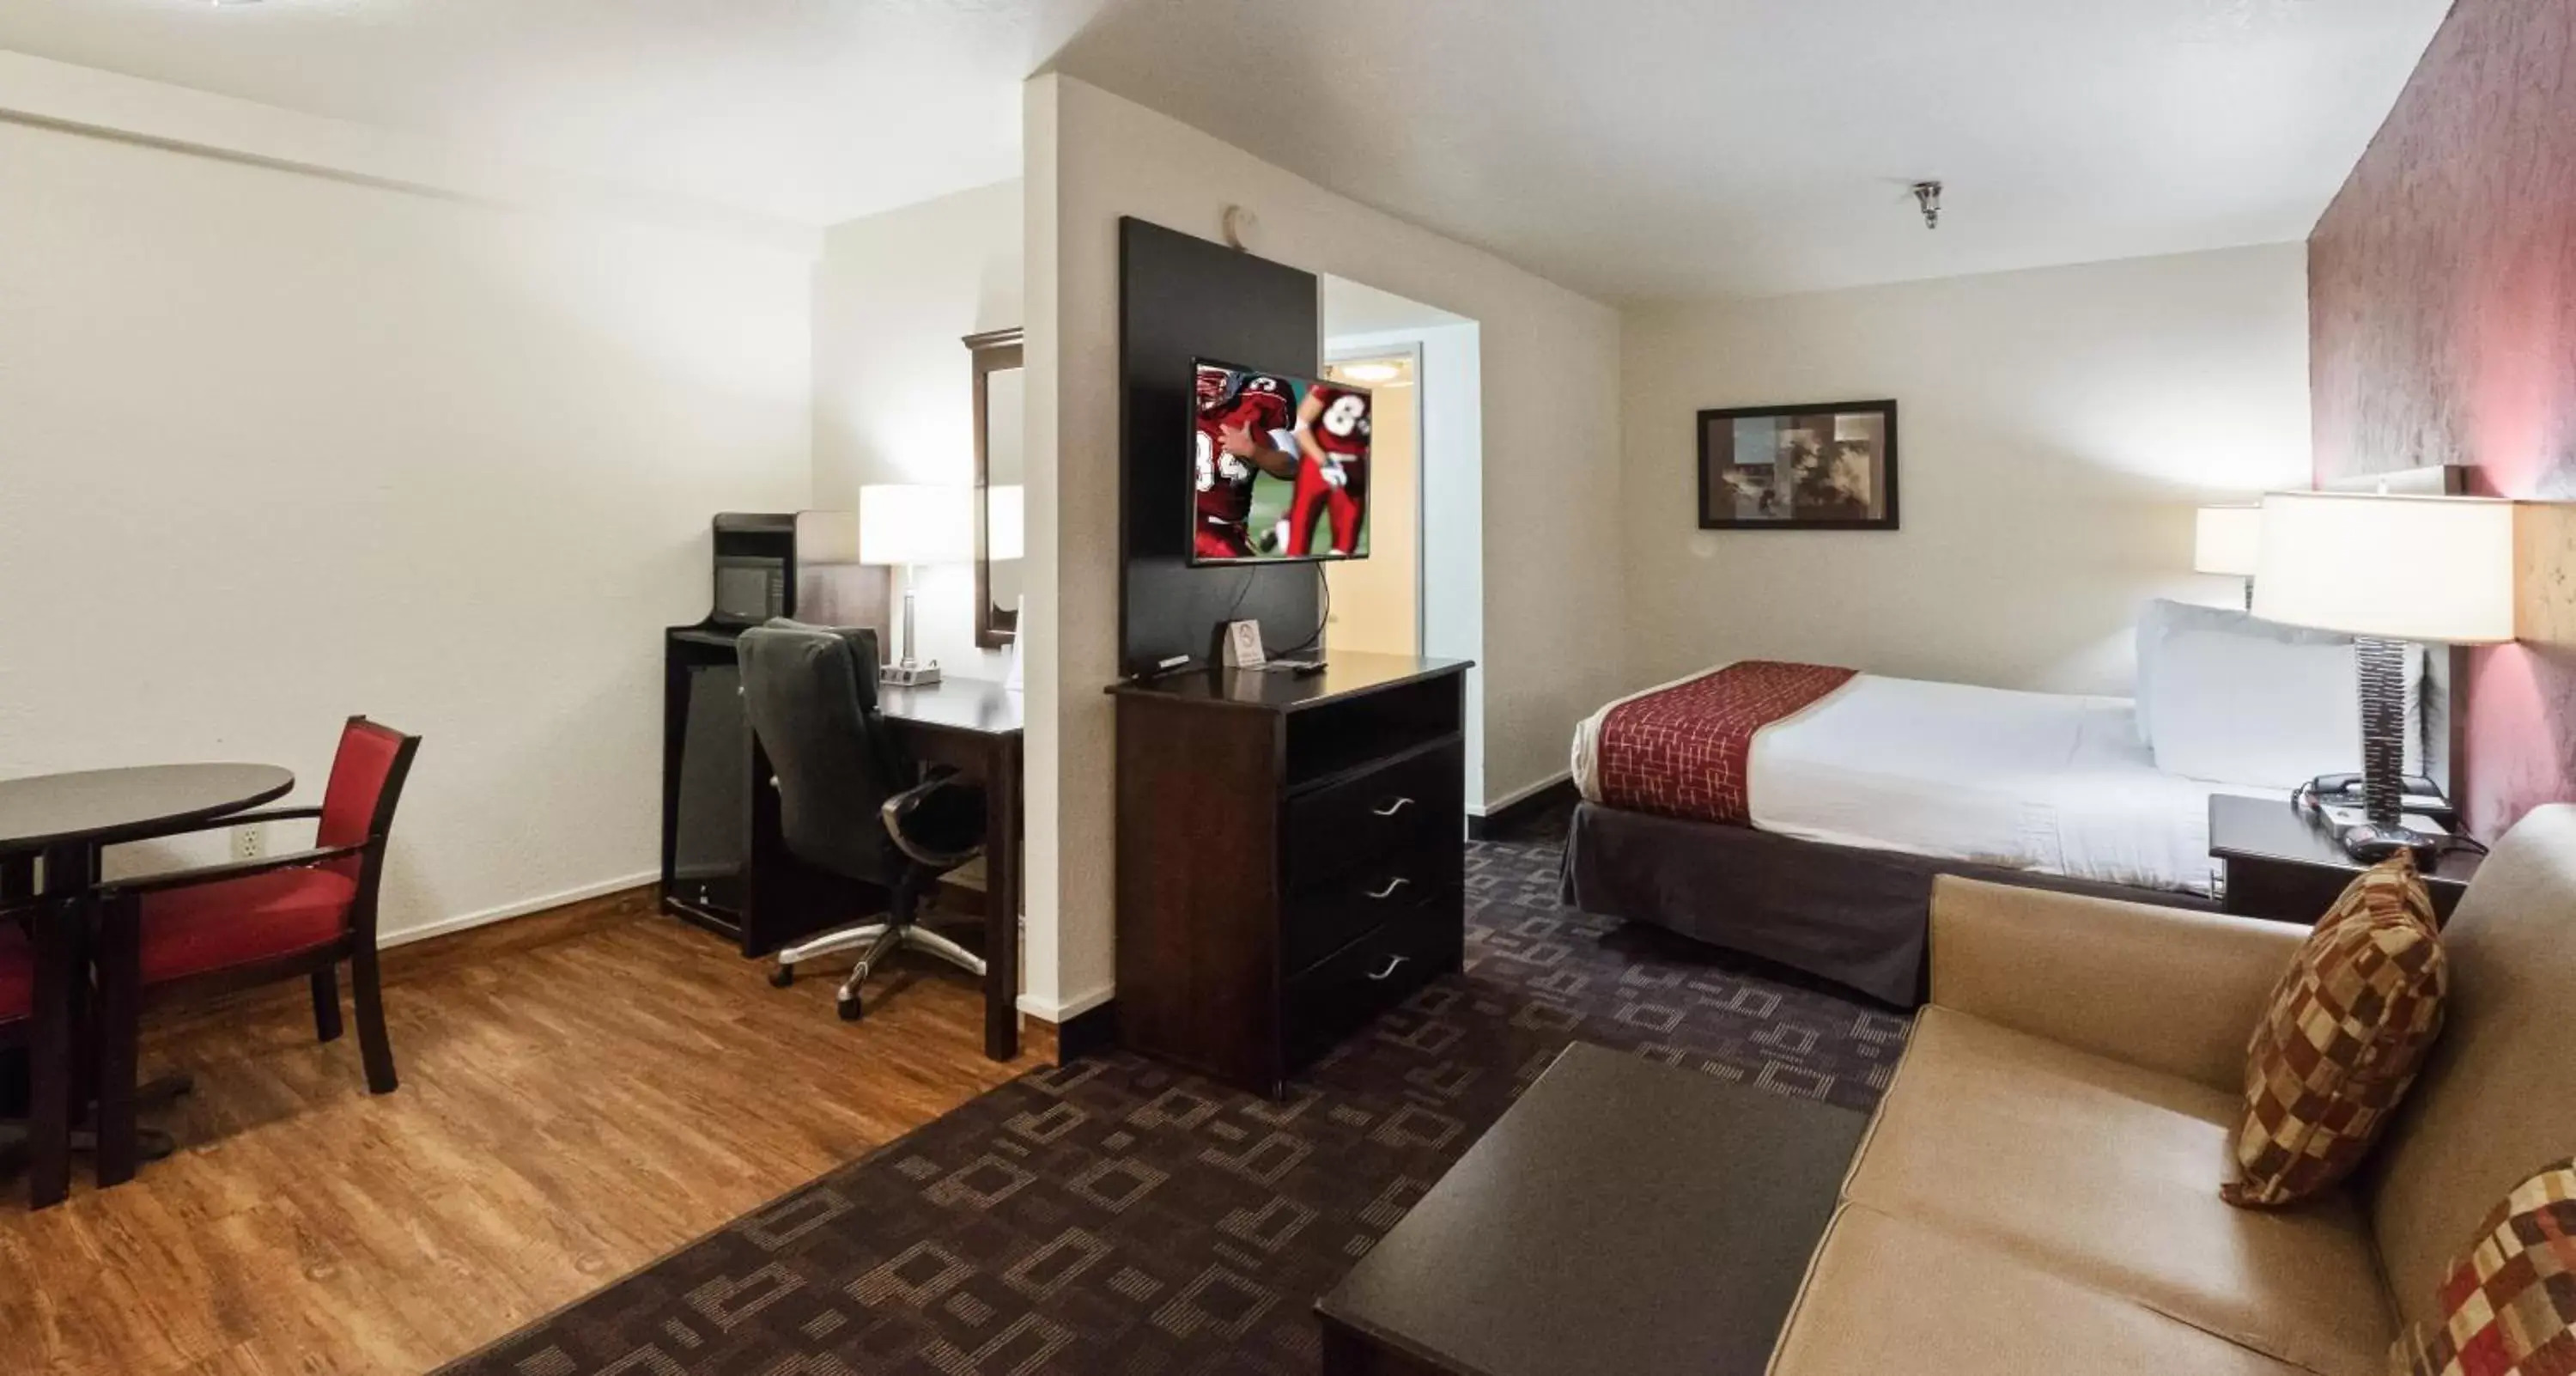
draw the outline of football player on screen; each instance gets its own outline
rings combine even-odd
[[[1285,521],[1284,553],[1297,557],[1310,553],[1318,505],[1329,515],[1332,555],[1347,556],[1357,552],[1366,497],[1366,471],[1370,440],[1370,400],[1367,393],[1320,383],[1312,386],[1299,410],[1294,434],[1305,462],[1299,465],[1289,513]]]
[[[1265,472],[1282,479],[1291,478],[1297,469],[1288,384],[1276,377],[1201,364],[1197,370],[1195,456],[1196,517],[1193,534],[1195,555],[1203,559],[1243,559],[1255,556],[1247,530],[1256,473]]]

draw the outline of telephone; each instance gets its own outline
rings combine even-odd
[[[2306,812],[2319,812],[2328,807],[2362,807],[2365,802],[2363,775],[2356,773],[2322,774],[2300,786],[2292,795],[2293,805]],[[2401,813],[2426,817],[2447,828],[2456,827],[2457,809],[2428,777],[2401,775]]]

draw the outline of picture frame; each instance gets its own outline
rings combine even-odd
[[[1699,529],[1705,530],[1899,530],[1899,461],[1897,401],[1878,400],[1712,409],[1697,412]]]

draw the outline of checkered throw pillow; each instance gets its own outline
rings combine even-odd
[[[2429,897],[2409,854],[2402,852],[2359,875],[2320,921],[2274,989],[2268,1012],[2250,1040],[2244,1092],[2245,1114],[2235,1140],[2241,1178],[2221,1190],[2230,1204],[2261,1209],[2290,1205],[2333,1188],[2358,1165],[2410,1085],[2441,1027],[2448,971]]]
[[[2576,1371],[2576,1159],[2551,1165],[2518,1185],[2482,1223],[2470,1253],[2457,1261],[2438,1293],[2445,1323],[2429,1335],[2418,1325],[2400,1337],[2391,1354],[2395,1376],[2569,1376]]]

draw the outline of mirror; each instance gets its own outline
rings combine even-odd
[[[1015,640],[1020,601],[1025,589],[1025,551],[1024,374],[1022,370],[1022,330],[1016,328],[969,336],[964,341],[972,356],[976,486],[977,644],[984,648],[1004,648]]]

